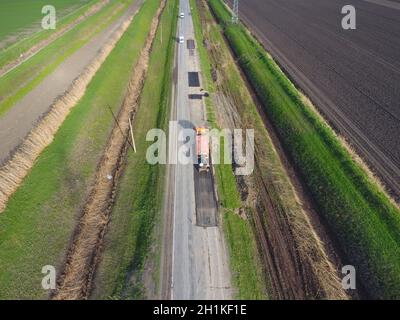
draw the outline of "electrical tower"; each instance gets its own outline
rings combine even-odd
[[[232,23],[237,24],[239,20],[239,10],[238,12],[239,4],[239,0],[234,0],[233,5],[232,19]]]

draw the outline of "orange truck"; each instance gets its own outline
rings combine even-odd
[[[209,129],[204,127],[196,127],[196,147],[197,161],[200,173],[202,171],[209,171],[210,167],[210,158],[209,153],[210,155],[209,140],[209,134],[208,136]]]

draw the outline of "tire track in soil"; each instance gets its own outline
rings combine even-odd
[[[115,124],[97,171],[94,185],[87,200],[78,226],[76,230],[74,240],[68,253],[63,273],[58,281],[58,286],[55,293],[51,298],[55,300],[64,300],[87,299],[89,295],[96,268],[101,258],[103,240],[111,214],[116,194],[116,187],[122,171],[128,147],[129,119],[133,119],[144,83],[148,68],[148,64],[153,42],[158,26],[160,16],[167,2],[163,0],[152,22],[150,31],[137,63],[133,70],[127,93],[120,111],[117,117],[119,125]],[[108,174],[112,174],[112,180],[107,179]]]

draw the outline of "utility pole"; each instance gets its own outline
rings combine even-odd
[[[239,12],[238,7],[239,9],[239,0],[234,0],[233,5],[232,19],[232,23],[237,24],[239,20]]]

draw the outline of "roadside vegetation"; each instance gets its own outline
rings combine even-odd
[[[5,75],[0,78],[0,116],[1,116],[42,81],[47,76],[52,72],[67,58],[92,39],[98,33],[103,30],[122,14],[131,1],[125,0],[118,0],[112,2],[95,14],[90,16],[50,44],[35,55]],[[0,54],[0,63],[2,58]]]
[[[327,223],[333,236],[337,241],[343,253],[344,264],[355,265],[358,278],[358,284],[364,288],[367,295],[372,298],[398,299],[400,295],[400,212],[383,191],[372,181],[341,144],[334,133],[314,112],[310,106],[304,103],[301,95],[262,47],[242,25],[230,24],[231,18],[229,11],[221,0],[209,0],[209,4],[223,29],[224,34],[237,58],[239,64],[263,104],[264,109],[288,155],[301,176],[321,216]]]
[[[239,299],[266,299],[265,285],[255,240],[250,223],[249,221],[242,218],[238,213],[242,204],[232,166],[228,164],[214,165],[219,199],[221,205],[223,230],[227,242],[233,283],[236,289],[235,297]],[[210,59],[207,50],[204,45],[203,29],[196,1],[190,0],[195,33],[200,59],[203,80],[205,89],[210,93],[210,97],[205,97],[205,101],[207,109],[207,119],[213,128],[219,128],[217,110],[212,97],[216,90],[212,77],[212,69]],[[221,143],[221,159],[223,159],[223,152],[224,148],[223,143]]]
[[[141,94],[139,106],[134,118],[133,129],[137,152],[135,153],[130,149],[127,156],[123,175],[118,186],[118,193],[105,239],[104,249],[96,277],[93,298],[100,299],[142,299],[148,297],[145,288],[150,280],[155,288],[153,293],[158,291],[159,279],[159,254],[161,237],[162,233],[158,226],[162,225],[161,215],[164,189],[165,166],[149,164],[146,159],[147,148],[154,142],[146,140],[146,135],[149,130],[157,127],[167,131],[170,108],[174,51],[176,44],[175,38],[178,12],[178,0],[169,1],[166,3],[153,44],[146,80]],[[145,264],[149,264],[151,269],[147,279],[143,280]],[[154,6],[159,6],[159,1],[152,1]]]
[[[89,84],[84,96],[72,110],[57,133],[53,141],[43,152],[21,186],[9,201],[6,209],[0,216],[0,289],[0,299],[10,298],[29,299],[46,298],[49,293],[41,288],[42,266],[53,265],[60,272],[80,212],[94,178],[99,160],[103,153],[109,135],[114,125],[113,117],[107,105],[117,114],[126,93],[132,69],[138,58],[147,36],[152,18],[159,5],[157,0],[147,0],[135,17],[127,30]]]

